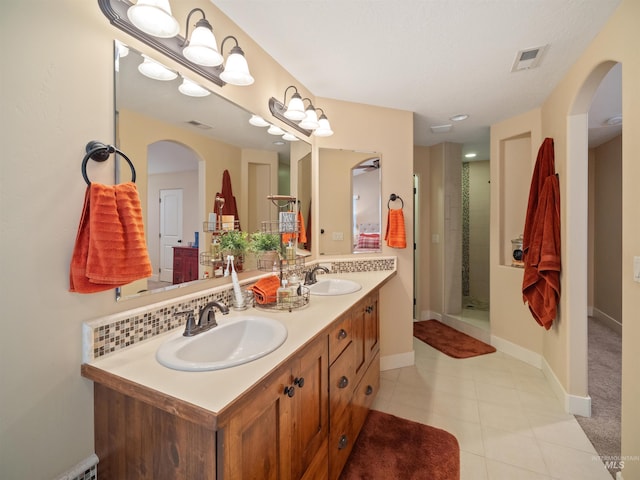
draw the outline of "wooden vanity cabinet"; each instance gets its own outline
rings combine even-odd
[[[219,424],[218,438],[219,478],[227,480],[256,479],[275,480],[300,479],[325,479],[327,474],[328,396],[327,378],[328,360],[328,349],[326,336],[320,336],[309,345],[288,364],[271,375],[231,407],[228,415],[224,415]]]
[[[95,448],[100,461],[98,468],[101,480],[145,479],[162,480],[322,480],[338,478],[349,456],[379,387],[379,339],[378,294],[376,290],[365,297],[329,326],[227,407],[217,414],[118,377],[87,364],[82,366],[82,375],[94,381]]]
[[[359,302],[337,322],[329,335],[329,357],[331,361],[329,369],[330,399],[329,459],[329,479],[334,480],[338,478],[349,456],[380,385],[379,344],[378,292],[375,291]]]

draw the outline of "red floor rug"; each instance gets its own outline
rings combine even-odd
[[[458,439],[446,431],[400,418],[383,412],[371,410],[353,448],[352,452],[340,476],[341,480],[460,480],[460,458]]]
[[[496,352],[495,348],[483,342],[450,327],[436,320],[427,320],[425,321],[414,322],[414,336],[445,354],[455,358],[466,358]]]

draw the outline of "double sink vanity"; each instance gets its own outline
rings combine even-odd
[[[85,358],[81,374],[94,382],[95,445],[101,479],[338,479],[379,388],[380,361],[379,346],[379,288],[396,273],[392,270],[322,275],[311,291],[312,299],[304,308],[290,312],[252,308],[223,315],[216,310],[217,326],[192,337],[182,336],[184,326],[92,359]]]

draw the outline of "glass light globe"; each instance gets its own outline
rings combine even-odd
[[[180,29],[178,22],[172,15],[169,0],[139,0],[136,4],[129,7],[127,11],[127,16],[132,23],[140,30],[150,35],[161,38],[171,38],[177,35]]]

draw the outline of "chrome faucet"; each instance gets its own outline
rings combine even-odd
[[[320,265],[317,265],[310,270],[306,272],[305,276],[305,280],[304,284],[307,285],[311,285],[316,283],[317,281],[316,277],[316,273],[318,270],[322,270],[326,273],[330,273],[328,268],[325,267]]]
[[[217,322],[215,318],[215,308],[218,308],[223,315],[229,314],[229,308],[223,303],[219,301],[208,302],[199,312],[197,324],[193,312],[178,312],[181,313],[188,313],[188,316],[183,336],[193,336],[208,330],[217,326]]]

